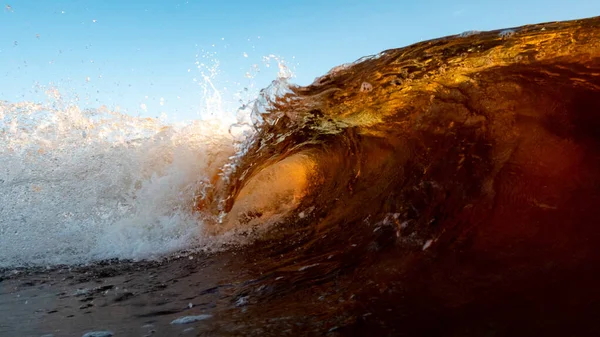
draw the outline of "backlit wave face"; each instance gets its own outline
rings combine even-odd
[[[265,121],[227,189],[226,218],[216,231],[275,222],[271,216],[286,217],[310,207],[330,216],[349,206],[359,216],[381,217],[389,213],[402,215],[398,221],[423,234],[422,241],[436,239],[448,229],[439,223],[464,213],[487,213],[497,209],[496,216],[507,221],[524,211],[522,220],[571,207],[573,191],[587,189],[590,185],[576,182],[591,182],[597,166],[595,129],[600,123],[594,114],[600,106],[598,71],[600,67],[596,30],[588,30],[594,19],[584,24],[534,26],[516,31],[489,32],[424,42],[404,49],[386,51],[377,56],[331,72],[307,87],[297,87],[273,100],[269,110],[260,115]]]
[[[249,178],[244,187],[236,197],[234,204],[224,220],[224,223],[216,230],[223,232],[239,229],[252,228],[270,223],[274,224],[291,211],[296,209],[302,200],[318,183],[321,175],[316,170],[316,165],[310,154],[298,153],[287,157],[266,167],[253,176]]]
[[[237,295],[273,301],[293,291],[295,298],[325,293],[323,302],[307,300],[297,305],[305,311],[331,318],[352,316],[339,330],[342,334],[443,335],[450,330],[459,335],[487,335],[495,322],[508,327],[520,326],[523,315],[531,319],[530,330],[555,335],[563,323],[578,330],[581,316],[593,311],[599,294],[590,295],[590,285],[600,280],[592,270],[600,261],[600,212],[600,114],[600,18],[531,26],[511,30],[462,35],[419,43],[402,49],[391,50],[330,72],[307,87],[291,87],[291,92],[275,98],[261,116],[262,121],[255,138],[220,191],[224,221],[215,225],[215,232],[244,228],[269,228],[262,238],[245,252],[248,271],[261,280],[241,288]],[[258,308],[245,312],[257,322],[272,316]],[[278,312],[300,310],[278,301]],[[552,296],[552,309],[547,310],[547,296],[567,291],[568,295]]]

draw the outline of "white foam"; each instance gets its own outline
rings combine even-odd
[[[459,34],[459,37],[467,37],[479,34],[482,32],[475,30],[468,30],[470,31],[461,32],[463,33]]]
[[[82,337],[111,337],[115,334],[113,332],[109,331],[92,331],[94,332],[89,332],[84,334]]]
[[[506,39],[512,37],[516,34],[516,31],[511,29],[505,29],[507,30],[503,30],[499,33],[499,37]]]
[[[208,121],[171,125],[156,119],[130,117],[106,109],[84,110],[55,101],[47,104],[0,102],[0,210],[0,268],[20,266],[86,263],[109,258],[132,259],[152,258],[185,248],[206,244],[206,238],[201,237],[202,215],[192,211],[194,197],[197,192],[210,187],[209,181],[234,152],[232,137],[228,134],[228,125]]]
[[[220,248],[224,244],[243,244],[249,240],[227,233],[215,238],[201,234],[206,221],[218,221],[217,215],[195,212],[193,203],[197,194],[210,192],[212,179],[221,172],[225,182],[236,167],[230,158],[242,156],[245,150],[244,143],[254,132],[252,124],[260,121],[262,110],[271,98],[289,91],[288,79],[294,76],[281,58],[269,54],[263,61],[267,68],[273,59],[278,65],[278,79],[257,97],[247,86],[235,95],[236,101],[243,105],[234,114],[231,106],[223,107],[224,101],[215,83],[219,62],[213,59],[213,67],[196,61],[201,76],[202,102],[199,113],[202,120],[174,125],[166,122],[166,118],[157,119],[133,117],[101,107],[97,109],[83,109],[77,106],[77,101],[65,101],[57,89],[46,90],[49,100],[44,103],[22,102],[12,103],[0,101],[0,268],[81,264],[107,259],[150,259],[191,248]],[[150,109],[143,104],[142,110]]]
[[[194,316],[187,316],[176,319],[171,322],[171,324],[187,324],[203,320],[205,320],[212,317],[212,315],[204,314],[200,315]]]

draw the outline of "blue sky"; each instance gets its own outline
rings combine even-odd
[[[469,30],[488,30],[541,22],[573,19],[600,15],[600,0],[544,0],[496,1],[480,0],[440,1],[436,0],[408,1],[395,0],[363,1],[348,0],[244,1],[125,1],[119,0],[86,1],[9,0],[0,12],[0,101],[46,100],[42,88],[52,85],[68,98],[80,97],[78,103],[81,107],[118,106],[129,114],[155,117],[164,112],[175,120],[199,118],[198,112],[206,109],[206,97],[203,93],[207,85],[201,74],[213,75],[212,82],[222,95],[227,112],[236,108],[240,96],[248,95],[267,85],[275,78],[278,69],[273,61],[268,68],[262,57],[273,54],[282,59],[293,68],[296,77],[291,81],[305,85],[335,66],[387,49],[405,46],[418,41],[454,34]]]

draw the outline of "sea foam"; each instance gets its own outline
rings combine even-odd
[[[62,264],[77,264],[112,258],[127,259],[152,258],[186,248],[207,244],[207,238],[202,237],[202,227],[207,218],[200,213],[193,211],[193,201],[198,193],[210,187],[210,180],[235,152],[234,142],[226,123],[207,120],[174,125],[156,118],[136,118],[104,108],[86,110],[62,102],[58,99],[44,104],[25,102],[16,103],[0,102],[0,268]]]

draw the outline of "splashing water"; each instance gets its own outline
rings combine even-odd
[[[104,106],[96,109],[82,109],[61,96],[57,89],[46,90],[49,100],[45,103],[22,102],[14,103],[0,101],[0,227],[0,268],[63,264],[78,264],[113,258],[134,260],[160,257],[173,252],[191,248],[210,249],[219,247],[223,239],[203,235],[203,228],[208,221],[218,221],[217,215],[196,212],[194,202],[213,187],[210,181],[217,175],[225,176],[236,168],[232,159],[242,156],[245,141],[249,139],[256,127],[251,118],[266,100],[260,97],[274,93],[262,91],[258,99],[249,99],[248,92],[244,93],[245,102],[234,115],[224,112],[221,94],[213,82],[219,66],[216,62],[213,67],[200,67],[204,102],[198,121],[169,124],[165,115],[159,119],[134,117],[110,110]],[[263,62],[277,61],[279,68],[278,78],[270,88],[283,88],[292,75],[280,58],[270,55]]]
[[[0,103],[0,160],[3,164],[0,171],[0,267],[63,263],[83,263],[99,259],[118,258],[135,259],[153,257],[200,243],[203,218],[192,212],[190,203],[196,192],[208,187],[208,178],[216,173],[234,151],[232,139],[224,126],[209,122],[198,122],[180,126],[168,125],[159,120],[136,118],[112,112],[107,109],[83,110],[56,102],[52,105],[25,103]]]

